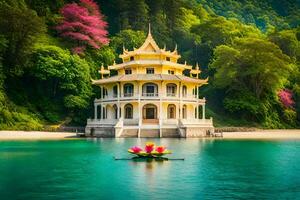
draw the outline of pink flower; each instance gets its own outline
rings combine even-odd
[[[156,150],[158,153],[162,153],[167,149],[163,146],[158,146],[157,148],[156,146]]]
[[[134,146],[130,148],[134,153],[138,153],[142,151],[142,149],[141,148],[137,146]]]
[[[59,33],[61,37],[67,38],[68,40],[72,40],[75,47],[85,47],[80,50],[82,51],[72,51],[75,53],[82,53],[87,45],[99,50],[100,47],[109,43],[107,27],[107,23],[104,19],[104,17],[101,13],[98,5],[92,0],[80,0],[79,3],[70,3],[65,5],[60,11],[63,18],[62,22],[55,28]]]
[[[150,142],[146,143],[145,149],[146,153],[151,153],[154,149],[154,143]]]
[[[279,91],[278,94],[279,98],[281,102],[286,108],[290,108],[294,106],[295,103],[293,99],[292,100],[293,94],[294,93],[290,90],[286,89],[283,89]]]

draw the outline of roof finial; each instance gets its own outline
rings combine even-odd
[[[123,42],[123,54],[126,50]]]
[[[151,24],[149,22],[148,32],[148,36],[152,36],[151,33]]]
[[[196,66],[196,70],[199,70],[199,66],[197,61]]]
[[[176,43],[174,51],[175,53],[177,50],[177,43]]]

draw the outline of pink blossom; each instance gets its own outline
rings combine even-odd
[[[66,4],[60,11],[63,17],[63,21],[55,28],[60,34],[61,36],[70,40],[74,41],[74,44],[82,49],[82,46],[87,47],[85,46],[90,46],[98,50],[102,45],[108,44],[109,40],[107,36],[108,35],[107,28],[107,22],[105,22],[97,4],[92,0],[80,0],[79,4],[75,3]],[[76,50],[72,52],[77,52]]]
[[[292,100],[293,94],[293,92],[291,90],[287,89],[283,89],[279,91],[278,94],[279,98],[281,102],[286,108],[290,108],[294,106],[295,103],[293,99]]]

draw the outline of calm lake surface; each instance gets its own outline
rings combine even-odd
[[[79,199],[169,199],[300,199],[300,140],[273,141],[213,140],[187,139],[153,139],[158,144],[165,145],[174,152],[170,157],[177,158],[185,158],[185,161],[144,162],[122,161],[115,161],[112,156],[123,157],[130,157],[127,152],[128,148],[134,145],[144,145],[147,139],[109,139],[87,140],[44,141],[0,141],[0,199]]]

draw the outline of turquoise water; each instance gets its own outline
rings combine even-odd
[[[115,161],[112,156],[129,157],[126,151],[130,146],[138,144],[142,145],[148,140],[140,139],[99,139],[93,140],[36,141],[8,141],[0,142],[0,199],[81,199],[174,199],[300,199],[300,141],[246,141],[181,139],[169,139],[151,140],[159,144],[165,145],[175,152],[169,157],[186,158],[185,161],[143,162],[123,161]]]

